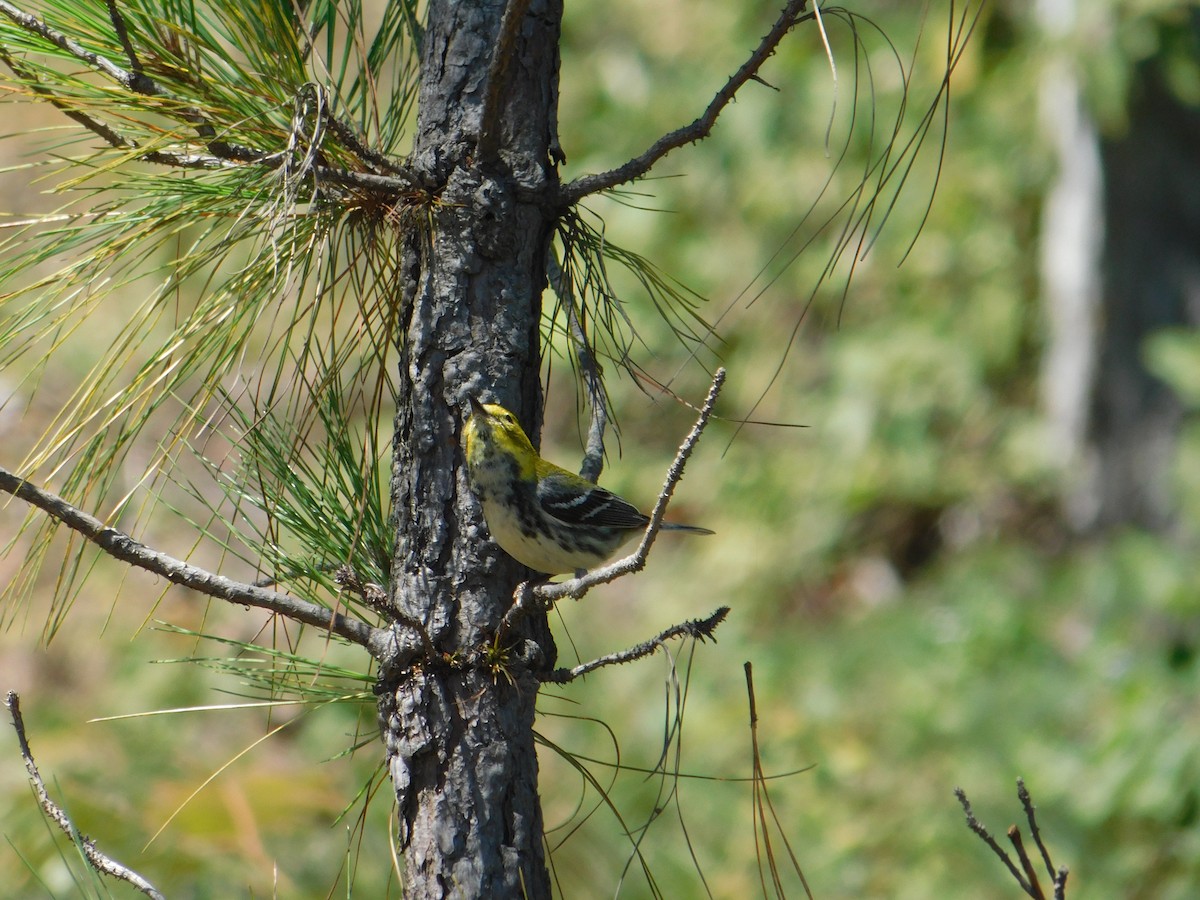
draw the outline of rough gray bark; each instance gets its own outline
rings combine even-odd
[[[492,634],[512,601],[513,589],[526,572],[487,542],[479,510],[467,487],[459,442],[463,400],[471,393],[493,399],[516,411],[533,435],[539,424],[539,321],[557,178],[553,163],[561,1],[534,0],[519,21],[504,64],[493,67],[502,77],[490,158],[476,152],[491,66],[506,5],[502,0],[466,3],[431,1],[423,44],[419,112],[411,167],[433,198],[409,232],[402,259],[399,397],[395,434],[392,498],[397,538],[390,583],[393,600],[405,614],[426,623],[436,649],[460,662]],[[516,637],[528,651],[505,670],[425,662],[413,667],[411,651],[384,662],[380,680],[380,711],[388,762],[399,804],[400,840],[406,863],[405,894],[410,897],[549,897],[550,887],[544,860],[532,725],[538,682],[529,668],[550,668],[556,657],[543,616],[524,620]],[[413,640],[400,629],[397,642]]]

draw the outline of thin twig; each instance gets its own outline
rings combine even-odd
[[[1048,851],[1041,837],[1041,833],[1036,820],[1035,809],[1030,795],[1022,778],[1017,778],[1018,797],[1023,806],[1032,836],[1045,864],[1047,871],[1051,878],[1056,878],[1056,873]]]
[[[143,68],[130,38],[128,28],[124,18],[116,4],[116,0],[106,0],[111,22],[128,59],[133,78],[138,82],[145,77]]]
[[[1029,894],[1036,900],[1046,900],[1043,892],[1034,867],[1025,849],[1019,829],[1016,825],[1011,825],[1006,832],[1017,853],[1017,856],[1030,887]]]
[[[700,640],[716,640],[714,632],[729,613],[729,607],[722,606],[707,618],[690,620],[670,627],[651,638],[635,646],[609,654],[571,668],[559,668],[540,679],[548,683],[564,684],[603,667],[631,662],[649,656],[668,640],[682,636]]]
[[[501,621],[497,634],[501,638],[519,621],[530,613],[549,609],[557,600],[567,597],[578,599],[594,586],[611,582],[624,575],[639,571],[644,567],[651,547],[661,527],[666,508],[682,475],[687,461],[706,426],[726,376],[726,371],[722,366],[715,374],[705,401],[700,410],[696,422],[680,447],[670,468],[642,539],[635,551],[629,556],[561,583],[540,583],[522,582],[514,593],[514,602]]]
[[[1034,865],[1025,849],[1020,833],[1016,825],[1010,826],[1006,833],[1017,852],[1025,877],[1021,873],[1008,855],[998,844],[987,830],[975,817],[964,792],[956,788],[955,793],[967,816],[968,826],[985,841],[995,854],[1003,861],[1026,894],[1035,900],[1045,900],[1045,895],[1039,882]],[[1030,795],[1022,779],[1017,778],[1018,796],[1025,812],[1032,836],[1042,856],[1047,872],[1053,880],[1054,900],[1065,900],[1065,891],[1069,870],[1065,866],[1055,869],[1048,850],[1043,841],[1036,820],[1035,809]]]
[[[95,871],[127,883],[154,900],[165,900],[164,895],[159,891],[143,876],[98,850],[93,840],[81,834],[63,810],[50,798],[31,751],[26,734],[18,694],[10,690],[4,702],[10,713],[18,739],[20,752],[42,810],[82,851],[88,862]]]
[[[530,4],[530,0],[508,0],[500,25],[499,31],[490,61],[477,145],[477,154],[480,161],[486,163],[494,159],[499,150],[501,110],[503,106],[503,93],[516,43],[516,38]]]
[[[605,446],[604,437],[607,424],[607,400],[603,382],[602,369],[587,338],[570,280],[561,269],[554,253],[547,254],[547,271],[548,279],[566,314],[568,330],[583,379],[589,407],[589,426],[583,461],[580,470],[580,476],[595,484],[603,471]]]
[[[661,527],[668,504],[683,475],[684,469],[709,420],[726,377],[726,371],[722,366],[715,373],[706,398],[699,411],[696,422],[678,450],[650,516],[650,521],[641,541],[635,551],[625,558],[565,582],[534,586],[534,593],[539,599],[551,603],[565,597],[579,599],[592,587],[612,581],[624,575],[639,571],[644,567],[651,547]]]
[[[1017,778],[1018,796],[1024,809],[1031,830],[1031,834],[1040,852],[1048,873],[1051,876],[1054,890],[1054,900],[1064,900],[1066,884],[1070,870],[1065,866],[1055,868],[1050,856],[1048,849],[1042,839],[1040,829],[1037,823],[1034,805],[1030,794],[1022,778]]]
[[[758,79],[758,71],[772,54],[791,28],[800,22],[812,18],[811,14],[802,15],[808,0],[789,0],[776,22],[747,60],[714,97],[702,115],[690,124],[662,136],[646,151],[617,168],[605,172],[582,176],[561,187],[558,200],[563,207],[575,204],[588,195],[627,183],[646,174],[657,162],[673,150],[708,137],[722,111],[734,98],[739,89],[749,81]]]
[[[0,489],[38,508],[95,544],[110,556],[208,596],[262,609],[329,631],[366,648],[377,658],[383,658],[390,648],[389,630],[372,627],[364,622],[299,598],[236,581],[210,572],[145,546],[128,535],[111,527],[52,493],[46,491],[0,467]]]
[[[1063,866],[1058,869],[1055,875],[1054,882],[1054,900],[1065,900],[1065,889],[1069,871],[1067,867]]]
[[[1005,865],[1024,891],[1032,897],[1032,887],[1025,879],[1006,851],[999,845],[988,830],[975,816],[965,793],[961,788],[956,788],[955,793],[966,816],[968,827],[982,839],[1001,860]]]

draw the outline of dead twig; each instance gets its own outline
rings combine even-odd
[[[1025,893],[1035,900],[1046,900],[1033,863],[1026,851],[1017,825],[1010,826],[1006,833],[1016,852],[1020,868],[999,844],[985,826],[976,818],[965,792],[960,788],[955,788],[955,794],[966,815],[968,827],[981,838],[1006,867]],[[1069,871],[1066,866],[1055,869],[1037,826],[1033,803],[1023,781],[1020,777],[1017,781],[1018,792],[1031,832],[1053,884],[1053,900],[1065,900],[1065,887]]]
[[[747,60],[714,97],[702,115],[690,124],[664,135],[640,155],[612,170],[583,176],[562,186],[559,193],[559,204],[564,207],[571,206],[589,195],[630,182],[644,175],[661,159],[673,150],[708,137],[720,114],[748,81],[759,81],[758,72],[789,31],[799,22],[812,18],[811,14],[803,14],[808,0],[789,0],[773,26]]]
[[[533,592],[540,600],[552,603],[564,597],[579,599],[594,586],[610,582],[624,575],[639,571],[644,567],[650,550],[661,527],[670,500],[683,475],[686,464],[707,425],[726,377],[726,371],[723,367],[716,370],[706,398],[699,411],[696,422],[678,450],[650,516],[650,521],[641,541],[635,551],[625,558],[561,583],[536,585]]]
[[[564,684],[603,667],[632,662],[650,655],[669,640],[678,637],[690,637],[699,641],[710,640],[715,641],[715,630],[724,620],[730,611],[729,607],[722,606],[706,618],[689,620],[665,629],[653,637],[632,647],[606,655],[571,668],[559,668],[540,679],[547,683]]]
[[[751,741],[754,823],[754,832],[756,855],[759,861],[760,886],[764,897],[768,896],[767,884],[763,871],[763,859],[765,854],[766,867],[771,877],[772,892],[778,897],[786,896],[777,854],[771,838],[771,825],[778,832],[793,869],[800,881],[808,900],[813,900],[813,894],[775,809],[768,788],[768,778],[763,770],[758,737],[758,716],[751,662],[743,663],[747,689],[749,713],[749,726]]]
[[[94,840],[81,834],[64,811],[50,798],[33,756],[26,734],[18,694],[11,690],[5,697],[5,706],[9,710],[18,739],[20,752],[40,806],[47,817],[59,827],[83,853],[85,858],[95,871],[127,883],[154,900],[165,900],[164,895],[159,891],[143,876],[98,850]]]

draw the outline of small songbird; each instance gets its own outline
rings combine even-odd
[[[484,516],[493,539],[508,554],[531,569],[546,574],[571,573],[593,568],[608,560],[622,546],[645,530],[650,518],[627,501],[573,473],[539,457],[514,414],[498,404],[484,404],[471,397],[469,415],[465,428],[465,454],[471,485],[482,505]],[[709,529],[663,522],[662,529],[712,535]]]

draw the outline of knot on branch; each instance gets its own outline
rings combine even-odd
[[[334,579],[340,588],[356,595],[371,609],[388,620],[411,631],[420,639],[424,657],[429,661],[440,657],[424,624],[412,617],[400,611],[390,599],[385,588],[373,582],[363,582],[351,566],[344,564],[335,571]]]

